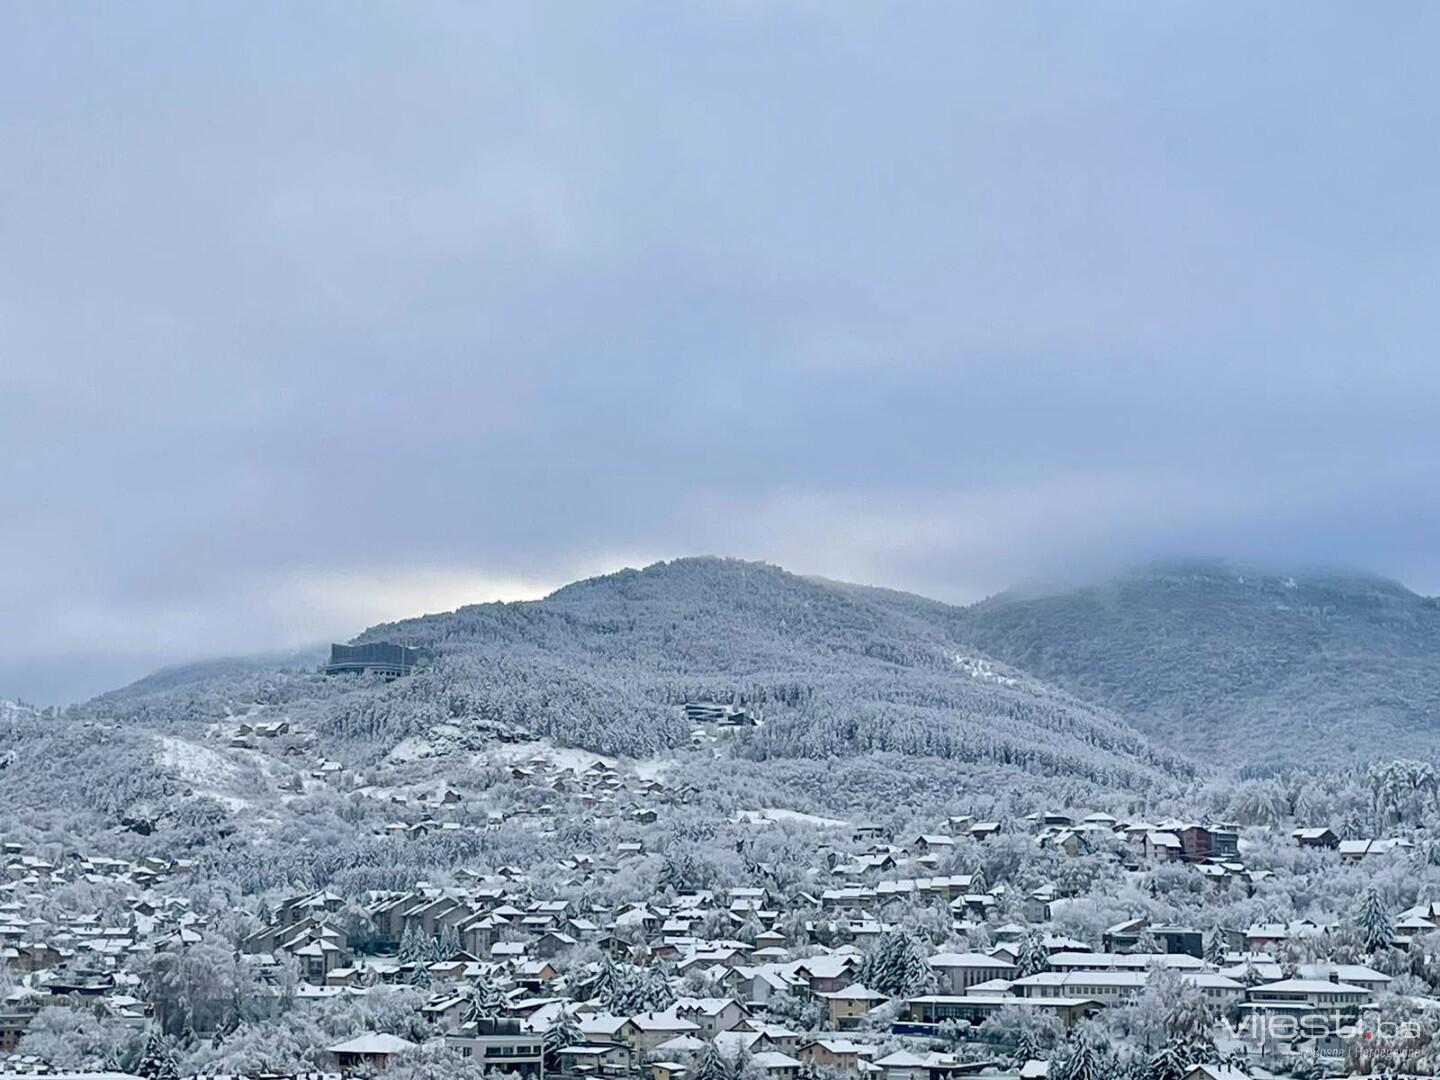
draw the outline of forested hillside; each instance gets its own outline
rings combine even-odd
[[[1279,575],[1211,561],[1151,565],[1102,584],[1046,595],[1004,594],[965,611],[957,633],[980,649],[1089,700],[1108,705],[1167,745],[1240,768],[1306,763],[1347,764],[1396,754],[1433,757],[1440,748],[1440,605],[1384,578],[1350,572]]]
[[[390,682],[364,676],[325,677],[311,655],[266,662],[218,662],[169,670],[55,716],[15,710],[0,719],[5,750],[0,816],[59,843],[104,836],[121,850],[145,854],[180,847],[223,866],[226,878],[253,883],[284,879],[321,883],[347,865],[374,883],[376,867],[404,865],[417,877],[450,860],[448,836],[395,848],[395,838],[375,835],[389,789],[439,783],[499,793],[507,747],[524,754],[581,751],[630,758],[690,779],[717,818],[751,807],[833,816],[1037,805],[1062,793],[1089,801],[1175,798],[1197,774],[1194,764],[1153,746],[1116,715],[956,645],[949,628],[955,610],[913,597],[796,577],[770,565],[692,558],[577,583],[535,603],[486,604],[372,629],[360,637],[425,645],[431,656],[413,675]],[[695,748],[681,705],[695,699],[743,704],[764,716],[762,725]],[[355,788],[376,792],[363,814],[320,781],[327,761]],[[246,727],[284,722],[291,732],[280,738],[243,737]],[[315,830],[331,831],[324,859],[315,856]]]
[[[1165,788],[1194,774],[1193,764],[1151,745],[1118,716],[957,646],[950,630],[956,610],[906,595],[801,578],[769,565],[717,559],[685,559],[576,583],[539,602],[479,605],[372,628],[356,640],[403,640],[427,647],[432,659],[413,675],[393,682],[321,675],[311,656],[270,663],[221,662],[166,671],[71,711],[68,723],[99,724],[111,732],[187,736],[201,725],[259,716],[283,716],[321,740],[318,749],[354,767],[378,763],[407,740],[420,746],[441,730],[445,746],[476,749],[505,732],[602,753],[644,758],[689,745],[692,728],[679,708],[687,699],[744,703],[763,714],[764,725],[730,740],[726,757],[761,777],[771,762],[852,759],[879,753],[946,760],[957,784],[966,769],[1002,768],[1019,776],[1064,777],[1101,788]]]
[[[1045,775],[1075,774],[1104,783],[1122,784],[1190,774],[1189,764],[1151,746],[1118,717],[978,655],[959,651],[949,629],[954,609],[900,594],[802,578],[766,564],[704,558],[680,560],[575,583],[536,603],[483,605],[373,628],[363,640],[406,640],[433,648],[439,658],[433,673],[394,690],[416,708],[516,722],[565,743],[608,752],[642,754],[686,741],[690,733],[676,706],[687,700],[735,701],[760,707],[767,722],[739,751],[756,758],[843,757],[877,750],[940,757],[960,762],[1014,765]]]
[[[691,729],[678,706],[689,699],[754,705],[766,719],[762,727],[733,741],[733,758],[752,761],[845,759],[882,751],[1122,787],[1192,776],[1196,762],[1241,768],[1300,762],[1352,763],[1396,755],[1431,756],[1440,744],[1440,607],[1392,582],[1356,574],[1275,576],[1212,563],[1169,564],[1131,573],[1102,585],[1046,595],[1005,594],[966,610],[903,593],[799,577],[765,564],[699,557],[577,582],[538,602],[476,605],[371,628],[355,640],[404,640],[427,648],[432,660],[413,676],[391,683],[320,676],[316,654],[194,665],[157,674],[75,711],[77,717],[165,731],[255,708],[281,710],[324,739],[327,751],[357,764],[378,761],[407,739],[425,739],[438,725],[455,729],[473,746],[506,727],[561,745],[642,759],[689,743]]]

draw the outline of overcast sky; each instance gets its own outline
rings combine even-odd
[[[1440,335],[1440,92],[1435,4],[923,3],[408,3],[12,4],[0,22],[0,695],[63,702],[118,684],[165,662],[343,638],[379,619],[484,599],[534,596],[575,577],[688,553],[730,554],[967,601],[1021,579],[1181,552],[1358,564],[1440,592]]]

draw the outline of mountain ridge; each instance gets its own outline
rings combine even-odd
[[[1283,572],[1225,560],[1170,560],[1132,569],[1102,582],[1041,595],[999,594],[964,610],[962,634],[978,648],[1085,698],[1112,707],[1166,745],[1264,766],[1352,763],[1380,754],[1434,756],[1440,749],[1440,604],[1382,575],[1338,567]]]
[[[677,702],[698,696],[786,698],[786,723],[751,740],[773,754],[807,754],[802,724],[849,753],[865,749],[971,754],[988,733],[965,727],[979,716],[1046,716],[1055,727],[1030,732],[1034,743],[1117,751],[1126,738],[1163,772],[1185,772],[1190,756],[1227,768],[1356,763],[1381,755],[1435,756],[1440,742],[1440,604],[1378,574],[1335,567],[1288,573],[1223,559],[1164,560],[1136,567],[1101,582],[1041,592],[1011,589],[969,606],[957,606],[904,591],[792,574],[772,563],[696,555],[575,581],[536,601],[476,604],[369,627],[352,641],[400,639],[434,649],[440,664],[416,683],[380,692],[384,700],[435,696],[412,706],[536,722],[550,735],[589,749],[645,754],[647,746],[678,744],[687,736]],[[97,699],[111,701],[221,675],[263,680],[267,664],[251,660],[170,669]],[[630,727],[595,719],[609,701],[637,717]]]
[[[679,706],[687,700],[745,701],[764,710],[766,724],[729,741],[735,755],[755,761],[847,759],[885,753],[943,759],[960,775],[967,770],[1000,766],[1044,776],[1073,776],[1114,788],[1174,785],[1195,775],[1194,763],[1153,744],[1116,714],[962,647],[951,632],[952,608],[923,598],[805,579],[769,564],[693,557],[576,582],[536,601],[481,604],[371,627],[353,641],[402,640],[429,648],[434,660],[411,676],[388,684],[237,667],[215,682],[199,681],[135,695],[113,694],[96,699],[88,711],[120,716],[228,715],[254,701],[281,704],[340,751],[378,760],[400,742],[448,726],[465,732],[517,729],[565,746],[640,758],[690,744],[692,731]]]

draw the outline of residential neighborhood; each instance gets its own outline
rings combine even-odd
[[[1340,1069],[1358,1053],[1354,1031],[1375,1009],[1393,1013],[1395,977],[1440,928],[1440,899],[1374,916],[1384,924],[1301,921],[1171,925],[1137,914],[1101,927],[1087,921],[1101,906],[1067,870],[1104,865],[1117,881],[1158,882],[1229,900],[1259,895],[1274,873],[1246,851],[1265,831],[1213,820],[1130,820],[1076,806],[992,820],[950,814],[911,834],[878,822],[792,821],[740,814],[728,827],[811,839],[809,860],[787,872],[755,859],[745,884],[698,888],[684,862],[668,857],[634,900],[604,902],[637,866],[653,867],[666,828],[692,814],[697,788],[590,755],[557,754],[510,732],[498,781],[524,798],[524,809],[476,808],[472,794],[446,783],[377,789],[347,767],[307,769],[296,791],[341,790],[371,809],[377,834],[405,844],[461,833],[482,838],[516,827],[556,838],[582,815],[616,830],[543,866],[458,867],[446,880],[350,896],[326,889],[269,898],[240,924],[195,899],[196,860],[128,859],[6,842],[0,898],[0,957],[5,977],[0,1029],[0,1073],[55,1073],[29,1032],[64,1008],[126,1028],[145,1041],[153,1069],[174,1067],[174,1046],[211,1043],[218,1061],[238,1026],[284,1015],[384,1017],[376,1027],[347,1030],[313,1053],[318,1072],[368,1076],[426,1055],[446,1055],[486,1074],[703,1080],[721,1066],[777,1080],[853,1075],[888,1080],[1041,1076],[1091,1022],[1154,1002],[1202,1018],[1188,1037],[1206,1046],[1213,1077],[1296,1075],[1301,1065]],[[1003,851],[1056,868],[1055,878],[1023,891],[986,877],[986,853]],[[1266,841],[1344,866],[1354,857],[1324,829],[1298,829]],[[1412,844],[1400,837],[1366,839],[1367,860],[1406,859]],[[123,896],[122,909],[109,916],[73,913],[75,896]],[[272,754],[287,761],[304,737],[271,725]],[[1175,1036],[1164,1020],[1150,1039],[1158,1056]],[[723,716],[696,726],[694,745],[703,749]],[[1408,999],[1425,1023],[1440,998]],[[213,985],[226,1001],[197,1000],[197,988]],[[230,752],[255,752],[218,729]],[[197,976],[192,964],[221,966]]]

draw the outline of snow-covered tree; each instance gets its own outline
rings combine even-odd
[[[1038,928],[1030,928],[1020,940],[1016,963],[1017,973],[1023,977],[1036,974],[1049,969],[1049,955],[1043,934]]]
[[[1218,967],[1224,964],[1227,952],[1224,929],[1217,924],[1206,937],[1205,944],[1205,958],[1207,962]]]
[[[1018,1070],[1028,1062],[1040,1058],[1044,1051],[1036,1034],[1033,1030],[1026,1028],[1020,1032],[1019,1038],[1010,1058],[1012,1065]]]
[[[1391,919],[1383,898],[1378,890],[1372,885],[1366,889],[1362,896],[1355,921],[1364,947],[1372,953],[1393,943],[1393,928]]]
[[[989,883],[983,865],[978,862],[974,867],[969,885],[969,892],[978,895],[987,893],[989,889]]]
[[[1051,1080],[1112,1080],[1114,1069],[1110,1056],[1089,1032],[1079,1031],[1051,1060],[1047,1076]]]
[[[487,974],[481,973],[475,977],[465,989],[466,1004],[464,1018],[465,1023],[500,1015],[504,1009],[505,998],[496,984]]]
[[[422,956],[428,957],[428,951],[424,937],[416,926],[412,924],[403,931],[398,951],[398,959],[401,964],[416,963]]]
[[[461,951],[461,942],[457,928],[451,923],[443,927],[438,936],[436,960],[449,960]]]
[[[883,934],[879,944],[862,965],[857,974],[859,982],[868,988],[893,998],[915,995],[932,988],[935,982],[935,973],[927,961],[927,954],[905,930],[894,930]]]
[[[148,1037],[135,1070],[136,1074],[146,1080],[178,1080],[179,1074],[171,1042],[158,1031],[152,1031]]]
[[[707,1041],[698,1057],[690,1074],[689,1080],[731,1080],[731,1067],[713,1041]]]
[[[621,974],[610,956],[606,954],[601,959],[596,977],[591,985],[591,1001],[597,1001],[608,1009],[620,990]]]
[[[557,1053],[564,1048],[582,1043],[585,1039],[571,1011],[562,1008],[550,1026],[543,1034],[542,1046],[547,1068],[558,1072],[560,1061]]]
[[[1183,1080],[1191,1070],[1191,1064],[1181,1046],[1167,1042],[1162,1048],[1145,1062],[1141,1070],[1141,1080]]]

